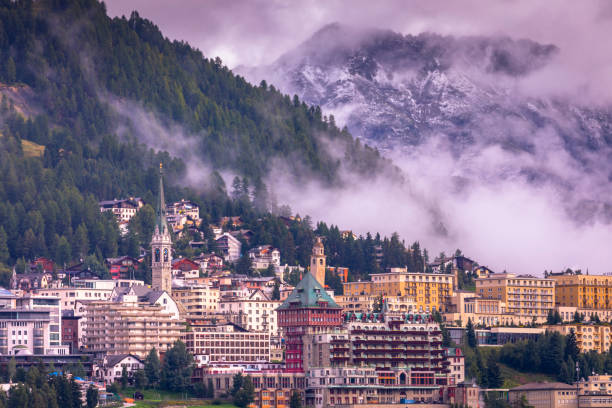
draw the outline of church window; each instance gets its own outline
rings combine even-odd
[[[320,259],[320,265],[323,265],[323,259]]]
[[[160,251],[158,247],[156,250],[155,248],[155,262],[159,262],[160,260]]]
[[[164,262],[168,262],[168,250],[166,247],[164,250]]]

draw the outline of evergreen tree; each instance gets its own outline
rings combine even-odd
[[[121,376],[119,381],[121,385],[121,388],[124,389],[127,387],[129,381],[127,369],[125,366],[123,366]]]
[[[75,408],[82,408],[81,390],[79,385],[76,381],[74,375],[70,380],[69,384],[70,394],[71,392],[72,407]]]
[[[148,385],[153,386],[157,385],[159,383],[161,376],[161,366],[158,354],[156,349],[152,348],[147,357],[145,361],[144,369],[147,379]]]
[[[476,348],[477,346],[477,341],[475,331],[470,317],[468,320],[466,327],[466,337],[467,345],[471,348]]]
[[[9,260],[10,255],[9,250],[7,243],[7,235],[3,227],[1,225],[0,227],[0,264],[5,263]]]
[[[235,394],[234,397],[234,404],[240,408],[246,408],[250,403],[254,401],[254,387],[250,376],[243,377],[242,386]]]
[[[162,388],[177,392],[183,392],[190,388],[191,381],[191,377],[193,370],[193,356],[188,352],[184,343],[180,340],[175,343],[173,347],[166,352],[164,359],[161,375]]]
[[[487,366],[486,371],[487,383],[489,388],[500,388],[503,383],[503,379],[501,373],[500,368],[497,362],[497,357],[495,352],[491,352],[487,359]]]
[[[236,374],[235,374],[233,378],[231,393],[232,396],[235,396],[238,391],[242,388],[244,381],[244,376],[240,372]]]
[[[273,288],[271,296],[272,300],[280,300],[280,285],[278,281],[276,281]]]
[[[294,390],[291,395],[290,404],[290,408],[302,408],[302,399],[299,393],[300,392],[298,392]]]
[[[147,377],[144,370],[140,369],[141,370],[137,370],[134,374],[134,378],[135,386],[138,389],[144,389],[147,385]]]
[[[576,334],[573,328],[571,328],[570,333],[566,336],[565,349],[565,354],[566,360],[569,356],[575,362],[580,352],[577,342]]]
[[[94,408],[98,405],[98,401],[99,397],[97,388],[92,385],[90,385],[87,390],[86,395],[86,404],[87,408]]]

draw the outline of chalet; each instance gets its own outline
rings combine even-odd
[[[223,233],[219,238],[215,240],[216,245],[217,249],[222,255],[225,261],[234,262],[240,258],[241,250],[242,243],[229,233]]]
[[[102,212],[110,211],[114,214],[119,222],[128,222],[135,215],[138,210],[144,206],[144,203],[142,199],[138,197],[131,197],[126,199],[117,199],[99,202],[100,210]]]
[[[261,289],[273,287],[276,281],[277,277],[249,277],[242,282],[248,289],[253,290],[258,289],[256,290],[261,290]]]
[[[442,272],[444,267],[445,268],[450,265],[453,272],[458,270],[467,271],[471,272],[474,268],[476,264],[474,261],[464,256],[460,255],[460,256],[447,257],[428,264],[434,272]]]
[[[474,269],[473,273],[475,274],[477,278],[486,278],[490,275],[496,273],[489,268],[485,266],[479,266]]]
[[[253,238],[254,234],[251,230],[245,229],[239,229],[241,230],[234,231],[230,231],[229,233],[236,238],[240,240],[241,239],[245,241],[248,244],[252,238]]]
[[[200,264],[191,260],[187,258],[180,258],[172,261],[172,277],[187,279],[199,277],[200,269]]]
[[[210,273],[218,272],[222,271],[223,267],[223,258],[215,254],[203,254],[199,256],[194,258],[193,257],[193,261],[199,263],[200,268],[203,272]]]
[[[183,199],[181,201],[175,202],[172,204],[167,205],[167,216],[181,215],[182,216],[189,217],[191,220],[196,221],[200,219],[199,214],[199,206],[191,201]]]
[[[14,274],[11,279],[11,288],[26,291],[26,292],[35,289],[42,289],[50,287],[53,281],[53,277],[51,273],[43,272],[41,273],[36,273]]]
[[[341,234],[342,239],[349,240],[347,239],[351,238],[356,241],[357,237],[351,230],[342,230],[344,231],[340,231],[340,236]]]
[[[120,354],[118,355],[106,355],[99,365],[94,364],[93,372],[95,377],[106,382],[108,385],[118,380],[122,376],[123,368],[125,367],[129,378],[133,378],[135,372],[144,369],[144,362],[136,356],[131,354]]]
[[[112,279],[133,279],[133,273],[139,266],[139,262],[137,259],[127,256],[123,256],[116,258],[107,258],[105,262],[108,268]]]
[[[32,261],[29,265],[31,270],[35,271],[52,273],[55,268],[55,265],[53,261],[47,258],[43,257],[39,257]]]
[[[248,251],[248,255],[252,262],[253,269],[267,269],[271,265],[275,267],[280,267],[280,251],[270,245],[262,245],[251,249]]]

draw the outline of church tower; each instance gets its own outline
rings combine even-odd
[[[325,279],[326,261],[324,251],[324,247],[321,238],[317,237],[314,245],[313,246],[311,258],[310,263],[310,273],[312,274],[322,287],[325,287]]]
[[[152,261],[151,265],[152,271],[152,288],[158,290],[163,290],[171,294],[172,286],[172,274],[171,270],[172,256],[171,250],[172,248],[172,242],[166,218],[166,209],[162,175],[163,177],[162,165],[160,162],[159,188],[156,206],[156,221],[151,243],[152,255]]]

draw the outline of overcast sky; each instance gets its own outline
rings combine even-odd
[[[372,1],[366,0],[344,1],[304,1],[298,2],[274,0],[229,1],[225,0],[105,0],[110,16],[129,15],[132,10],[137,10],[141,15],[154,21],[166,35],[173,39],[185,40],[199,48],[208,56],[220,56],[230,68],[239,64],[256,65],[269,62],[306,39],[323,25],[333,22],[391,29],[405,34],[432,31],[447,34],[507,34],[556,44],[576,56],[587,55],[596,61],[602,58],[597,52],[606,47],[609,55],[612,33],[612,2],[603,0],[566,1],[499,0],[466,0],[458,2],[428,0]]]

